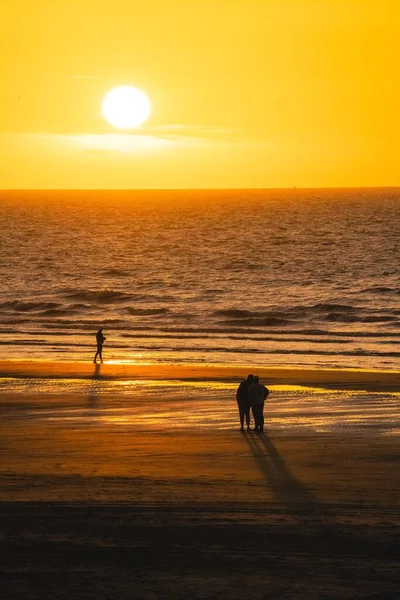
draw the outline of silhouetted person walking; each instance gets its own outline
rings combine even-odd
[[[263,432],[264,428],[264,417],[263,412],[264,408],[265,400],[269,394],[268,388],[259,382],[259,377],[255,376],[248,390],[248,400],[250,407],[251,405],[255,425],[254,430],[255,431]]]
[[[94,357],[94,361],[92,362],[96,363],[97,361],[97,357],[99,357],[101,362],[102,363],[103,363],[102,352],[103,345],[106,340],[106,338],[103,334],[103,328],[99,328],[96,334],[97,350]]]
[[[253,375],[249,374],[246,379],[241,382],[237,390],[236,395],[238,406],[241,428],[242,432],[244,429],[244,419],[246,418],[247,431],[250,429],[250,406],[248,400],[248,390],[250,386],[253,381]]]

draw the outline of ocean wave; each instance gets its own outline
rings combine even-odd
[[[0,310],[2,314],[0,320],[0,324],[19,324],[35,322],[46,324],[43,319],[54,317],[74,317],[88,313],[98,312],[99,307],[95,305],[73,304],[72,305],[55,303],[36,303],[30,302],[18,303],[10,302],[0,306]],[[15,317],[14,314],[20,314],[25,316],[19,318]],[[8,305],[6,310],[3,306]],[[29,315],[28,319],[25,315]],[[78,323],[75,319],[74,323]]]
[[[347,312],[352,312],[360,309],[361,308],[350,305],[347,305],[331,303],[318,303],[308,308],[309,310],[317,312],[332,312],[336,311]]]
[[[60,308],[62,304],[55,302],[42,302],[24,301],[14,300],[12,301],[8,301],[0,304],[0,310],[19,312],[38,312],[46,310],[52,310]]]
[[[397,317],[385,315],[377,316],[372,315],[372,316],[363,317],[361,320],[362,320],[362,322],[368,323],[391,322],[398,321]]]
[[[298,315],[296,310],[290,308],[284,311],[279,311],[273,310],[264,312],[239,309],[222,309],[213,312],[211,316],[222,317],[225,322],[233,322],[249,319],[257,319],[261,320],[268,319],[274,319],[284,321],[288,319],[295,319],[299,316],[303,316],[302,311],[300,315]]]
[[[23,339],[11,340],[0,340],[0,346],[23,346],[25,347],[34,346],[44,347],[52,344],[44,340],[40,339],[37,339],[31,338],[27,340]]]
[[[328,312],[330,313],[327,314],[323,317],[325,321],[334,322],[351,323],[355,322],[359,322],[361,321],[360,317],[356,316],[345,313]]]
[[[334,332],[328,332],[327,330],[317,329],[300,329],[302,330],[297,330],[293,333],[300,334],[301,334],[309,336],[319,336],[338,335]],[[287,334],[287,330],[283,333]]]
[[[397,318],[395,321],[388,322],[386,323],[386,327],[392,328],[396,328],[400,327],[400,322]],[[392,333],[391,331],[390,335],[397,335],[399,334]]]
[[[129,277],[131,274],[127,272],[117,268],[108,268],[110,269],[105,269],[101,271],[102,276],[109,277]]]
[[[72,304],[70,305],[62,305],[58,308],[53,308],[47,309],[41,312],[36,313],[35,316],[40,317],[61,317],[76,316],[82,314],[96,312],[100,309],[96,304],[95,306],[84,304]]]
[[[151,309],[153,308],[146,309],[127,307],[126,310],[128,313],[134,316],[151,316],[164,315],[170,312],[170,309],[166,308],[157,308]]]
[[[107,318],[103,316],[99,316],[99,318],[85,319],[79,319],[79,321],[72,319],[59,318],[46,322],[40,320],[40,324],[51,330],[52,329],[56,329],[60,327],[67,327],[68,329],[72,329],[86,331],[96,329],[100,326],[104,327],[108,326],[117,330],[120,329],[125,329],[129,324],[125,320],[118,318]]]
[[[61,316],[59,317],[67,316],[72,313],[64,309],[49,309],[44,311],[37,314],[37,316],[44,317],[50,317],[55,316],[53,317]]]
[[[362,314],[358,315],[352,314],[353,315],[348,314],[338,313],[332,312],[325,315],[324,320],[333,322],[354,323],[371,323],[388,322],[388,323],[399,320],[395,316],[381,315],[377,315],[363,316]]]
[[[255,313],[252,312],[247,310],[233,309],[223,309],[221,310],[213,311],[212,316],[223,317],[225,317],[233,319],[239,319],[254,316]]]
[[[380,286],[376,285],[378,286],[372,286],[361,290],[362,293],[369,292],[380,294],[399,294],[400,290],[397,288],[392,287],[388,286]]]
[[[317,313],[321,319],[321,315],[328,321],[342,320],[344,322],[362,321],[362,317],[354,313],[360,313],[360,309],[356,307],[347,305],[322,303],[311,306],[300,305],[287,307],[285,310],[272,310],[263,312],[246,310],[234,308],[217,310],[212,313],[212,316],[223,319],[225,322],[234,324],[238,323],[259,325],[282,324],[293,321],[308,320],[312,319],[313,313]]]
[[[207,289],[203,290],[202,295],[205,297],[209,296],[213,296],[217,294],[221,294],[225,291],[223,289],[219,288],[209,288],[211,289]]]
[[[22,325],[27,323],[31,323],[32,319],[30,318],[11,318],[7,317],[5,318],[1,318],[0,321],[0,325]]]
[[[292,322],[286,319],[282,319],[275,317],[250,317],[248,318],[239,319],[225,320],[226,324],[228,324],[243,327],[266,327],[278,325],[288,325]]]
[[[395,338],[400,337],[400,333],[392,332],[378,331],[380,332],[362,331],[343,331],[313,330],[309,330],[307,329],[303,330],[300,329],[289,332],[285,330],[280,333],[287,335],[288,333],[295,334],[314,335],[316,336],[321,335],[329,337],[330,336],[335,338],[339,337],[352,338]],[[279,333],[279,331],[269,332],[272,333]],[[393,325],[390,322],[389,325]]]
[[[289,347],[281,347],[277,349],[265,348],[243,347],[241,344],[236,347],[230,347],[214,345],[210,347],[193,348],[192,346],[185,346],[181,345],[178,347],[172,345],[160,344],[153,344],[134,344],[135,350],[148,352],[149,351],[177,353],[186,352],[204,354],[211,354],[215,353],[230,354],[274,355],[335,356],[354,356],[371,357],[369,356],[384,357],[400,357],[400,352],[394,351],[380,351],[369,349],[360,349],[349,350],[337,349],[339,350],[317,349],[300,349]]]
[[[65,298],[79,301],[100,303],[107,304],[128,302],[137,299],[143,299],[143,296],[128,293],[109,289],[102,290],[85,290],[69,292],[65,294]]]
[[[288,325],[291,321],[287,318],[288,314],[287,312],[272,311],[266,313],[237,309],[221,309],[223,310],[218,310],[211,314],[214,316],[222,317],[225,324],[241,327],[267,327],[279,325]]]

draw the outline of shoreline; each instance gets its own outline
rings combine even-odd
[[[226,382],[235,383],[246,377],[249,372],[257,373],[266,385],[296,385],[308,387],[343,390],[356,390],[392,392],[400,392],[400,371],[386,370],[309,368],[293,367],[262,367],[254,365],[242,366],[214,364],[177,364],[157,363],[149,364],[127,363],[107,363],[95,365],[89,362],[63,362],[40,360],[0,360],[0,379],[14,378],[25,379],[29,378],[46,379],[119,380],[183,381]]]

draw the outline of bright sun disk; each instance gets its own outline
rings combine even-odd
[[[146,94],[142,91],[132,86],[121,86],[110,90],[103,99],[102,108],[103,117],[113,126],[122,129],[130,129],[138,126],[145,122],[150,113],[150,103]]]

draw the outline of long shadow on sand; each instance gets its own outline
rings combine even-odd
[[[101,385],[99,381],[101,378],[100,372],[101,364],[96,364],[94,368],[94,372],[92,378],[96,381],[94,381],[88,394],[87,395],[87,403],[86,405],[89,410],[86,414],[86,416],[92,416],[93,414],[92,410],[98,408],[99,392],[99,386]]]
[[[93,379],[100,379],[100,376],[101,364],[97,363],[96,364],[94,368]]]
[[[243,435],[250,449],[259,469],[264,474],[268,489],[270,489],[278,502],[284,505],[303,504],[307,504],[309,509],[315,510],[319,504],[315,496],[302,485],[290,472],[277,449],[271,440],[265,435],[256,433]]]

